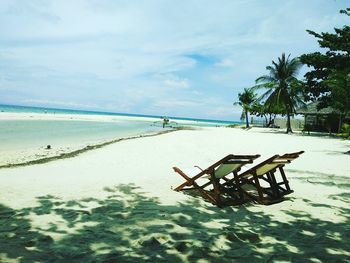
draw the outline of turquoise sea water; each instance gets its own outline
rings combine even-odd
[[[150,122],[134,121],[86,121],[64,120],[0,120],[0,166],[10,164],[23,163],[44,158],[57,156],[61,154],[67,153],[90,146],[118,139],[158,132],[163,130],[161,127],[151,126]],[[46,149],[47,145],[51,146],[50,150]]]
[[[161,116],[151,115],[134,114],[118,113],[107,112],[89,111],[82,110],[62,109],[53,108],[37,107],[26,106],[8,105],[4,105],[0,104],[0,112],[21,112],[44,113],[67,114],[98,115],[119,116],[140,117],[144,117],[161,118]],[[235,124],[241,123],[242,122],[234,121],[212,120],[207,119],[185,118],[181,117],[167,116],[172,120],[186,120],[196,122],[200,122],[206,124],[210,126],[224,125]]]
[[[159,132],[161,128],[149,125],[149,123],[138,121],[103,122],[99,121],[43,120],[4,120],[0,122],[0,152],[12,150],[17,150],[34,147],[39,148],[50,145],[54,148],[75,144],[93,144],[101,142],[120,138],[134,136],[154,132]]]
[[[125,114],[102,112],[95,112],[75,110],[60,109],[4,105],[0,105],[0,112],[15,112],[67,114],[92,115],[100,115],[142,117],[147,117],[160,118],[157,122],[134,120],[103,121],[69,120],[0,120],[0,166],[6,164],[23,162],[57,155],[86,147],[88,145],[93,145],[108,141],[151,133],[156,133],[163,130],[160,116],[153,116]],[[171,123],[177,126],[176,121],[180,119],[193,121],[190,125],[197,126],[217,126],[231,124],[228,122],[208,120],[189,119],[185,119],[170,117]],[[51,146],[50,150],[45,149],[47,145]]]

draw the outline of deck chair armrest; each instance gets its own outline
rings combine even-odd
[[[178,173],[182,173],[182,170],[177,167],[172,167],[174,171]]]
[[[180,169],[177,167],[173,167],[173,170],[177,173],[179,174],[187,180],[189,181],[187,182],[192,182],[199,178],[200,177],[207,173],[206,170],[199,171],[201,172],[199,173],[193,177],[191,177],[189,176]]]
[[[229,160],[224,163],[226,164],[245,164],[252,163],[252,160],[242,159],[232,159],[234,160]]]
[[[201,170],[202,171],[204,171],[202,168],[196,165],[193,167],[195,167]]]
[[[232,159],[234,155],[230,154],[231,155],[228,155],[223,158],[215,163],[204,170],[202,171],[205,171],[207,173],[213,172],[216,167],[228,160]]]
[[[298,157],[306,151],[300,151],[298,152],[292,153],[288,153],[281,156],[281,158],[290,158],[294,159]]]
[[[233,155],[233,159],[245,159],[252,160],[252,161],[256,159],[262,155],[258,154],[255,154],[257,155]]]
[[[286,164],[292,162],[290,160],[286,159],[276,159],[278,160],[274,160],[274,161],[270,163],[277,164]]]
[[[251,163],[260,156],[259,154],[255,155],[236,155],[230,154],[215,163],[206,169],[204,170],[207,171],[209,173],[211,172],[218,166],[225,163],[240,164],[246,164]]]

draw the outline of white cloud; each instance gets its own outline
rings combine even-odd
[[[340,1],[325,1],[321,7],[318,0],[303,1],[297,0],[270,2],[255,0],[248,1],[244,0],[202,1],[143,0],[137,1],[103,0],[37,0],[25,1],[1,0],[0,5],[0,23],[7,26],[0,27],[0,47],[1,89],[6,91],[6,97],[19,102],[26,98],[34,104],[54,102],[68,101],[72,107],[94,106],[110,110],[140,113],[154,113],[167,107],[170,114],[203,117],[212,116],[231,118],[230,108],[240,89],[253,84],[257,77],[265,73],[265,66],[283,52],[291,53],[295,56],[318,47],[317,41],[305,33],[305,29],[325,29],[344,24],[345,18],[337,12],[346,5]],[[203,55],[203,60],[191,59],[190,54]],[[215,97],[218,102],[210,101],[209,97]],[[211,113],[204,108],[212,108]]]
[[[178,76],[172,74],[168,74],[163,77],[165,78],[163,81],[164,85],[171,88],[176,88],[185,89],[190,87],[189,81],[187,79],[178,77]]]
[[[178,88],[188,88],[189,86],[188,81],[183,79],[178,80],[174,79],[168,79],[164,81],[164,84],[167,86]]]
[[[82,108],[84,109],[89,108],[93,109],[100,108],[95,104],[87,104],[77,103],[70,101],[57,101],[46,99],[25,99],[27,100],[22,100],[21,103],[28,104],[44,105],[48,105],[60,107]]]
[[[228,58],[225,58],[223,59],[217,63],[215,65],[219,67],[233,67],[235,65],[234,61]]]
[[[207,112],[207,116],[209,116],[213,118],[226,118],[227,116],[240,114],[240,112],[238,111],[234,111],[233,107],[227,106],[217,106],[211,109]]]
[[[153,105],[154,108],[158,108],[163,109],[161,108],[171,109],[175,109],[179,107],[196,107],[201,105],[201,103],[194,101],[189,100],[167,99],[161,99],[163,100],[156,101]]]

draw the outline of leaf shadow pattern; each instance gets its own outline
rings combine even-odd
[[[174,205],[162,205],[157,198],[152,198],[135,185],[129,184],[104,189],[110,194],[105,200],[90,198],[79,200],[63,201],[53,196],[45,196],[38,198],[39,206],[15,210],[0,204],[0,262],[155,262],[273,262],[277,261],[300,262],[349,262],[350,258],[349,253],[350,249],[349,208],[330,207],[343,215],[344,219],[341,223],[321,220],[304,211],[284,210],[285,214],[293,218],[290,222],[282,222],[263,212],[252,212],[249,206],[231,207],[220,209],[205,203],[196,198],[190,198],[185,202]],[[58,219],[43,225],[33,225],[30,216],[42,217],[51,215]],[[346,193],[340,197],[349,204],[350,196]],[[304,200],[309,206],[321,205],[309,200]]]

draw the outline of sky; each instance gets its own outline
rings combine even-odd
[[[339,10],[350,6],[350,0],[150,0],[29,0],[0,0],[0,104],[4,104],[105,111],[112,112],[225,120],[231,121],[239,120],[241,109],[233,104],[237,99],[237,95],[245,88],[253,86],[256,78],[267,73],[266,68],[284,52],[292,57],[320,50],[316,39],[307,33],[306,29],[322,32],[333,32],[334,27],[341,27],[349,23],[349,17],[339,14]]]

